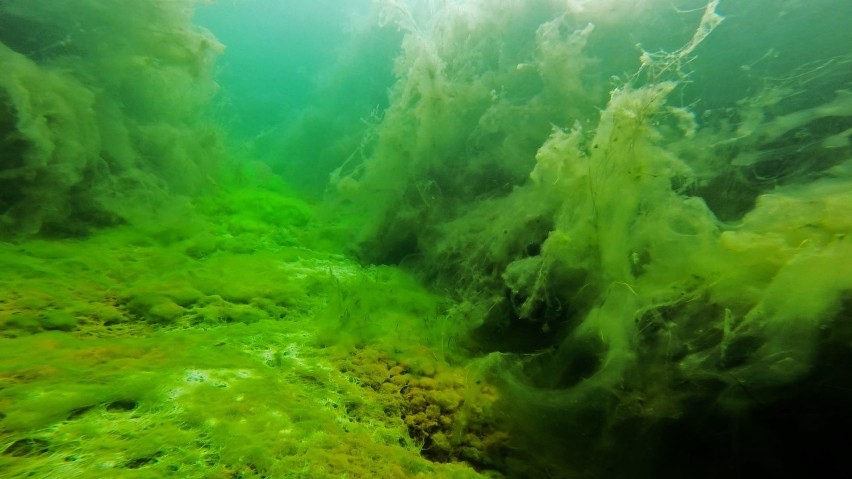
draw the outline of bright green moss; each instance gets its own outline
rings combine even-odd
[[[77,325],[77,319],[72,313],[65,311],[55,310],[46,312],[41,320],[42,327],[47,330],[54,330],[69,331],[74,329]]]
[[[373,376],[363,367],[344,373],[335,361],[352,342],[384,344],[397,355],[420,335],[430,341],[420,321],[438,312],[438,298],[422,290],[411,277],[392,268],[364,268],[340,256],[266,243],[266,249],[249,254],[221,250],[199,257],[184,252],[188,240],[179,235],[151,240],[148,232],[129,228],[100,234],[87,241],[52,247],[48,241],[2,257],[11,266],[2,280],[17,286],[6,292],[12,302],[0,303],[5,336],[0,350],[0,452],[0,469],[12,477],[62,469],[78,475],[108,474],[112,477],[162,477],[179,473],[183,477],[322,477],[360,474],[389,479],[415,471],[434,477],[479,477],[469,466],[432,464],[419,455],[396,406],[387,410],[385,401],[398,401],[401,384],[367,390],[355,383]],[[427,359],[410,361],[411,374],[434,373],[436,360],[428,349],[418,346]],[[77,320],[73,335],[59,332],[41,333],[47,318],[40,308],[47,308],[53,328],[68,329]],[[349,308],[353,321],[341,323],[338,313]],[[45,277],[56,283],[53,291],[43,289]]]

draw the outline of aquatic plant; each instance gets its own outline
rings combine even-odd
[[[699,109],[698,70],[703,52],[713,52],[714,30],[725,24],[714,0],[691,12],[696,20],[679,47],[639,51],[636,74],[617,73],[608,99],[599,95],[606,69],[623,65],[611,49],[614,25],[630,32],[635,20],[617,14],[599,26],[590,21],[601,12],[551,9],[545,3],[508,4],[503,10],[485,9],[477,2],[435,3],[429,13],[399,1],[389,6],[388,16],[406,32],[389,107],[371,135],[371,147],[332,177],[343,209],[361,217],[358,251],[367,260],[403,263],[454,294],[468,312],[453,318],[470,330],[468,347],[482,355],[481,366],[503,385],[503,405],[531,465],[546,450],[567,472],[604,474],[588,457],[651,430],[669,441],[702,420],[701,407],[734,424],[748,411],[789,400],[791,388],[820,376],[821,349],[831,349],[831,328],[841,328],[852,279],[849,238],[848,77],[840,72],[849,55],[794,67],[774,80],[732,88],[740,95],[734,107]],[[636,454],[623,467],[663,467],[652,457]],[[517,29],[495,28],[503,18],[517,19]],[[813,94],[815,85],[839,91],[829,97]]]
[[[7,1],[0,5],[3,27],[0,36],[0,124],[4,159],[0,169],[3,194],[0,199],[1,235],[8,238],[37,234],[78,235],[91,228],[129,220],[156,202],[168,203],[167,193],[191,193],[212,182],[206,173],[222,156],[216,132],[201,116],[202,109],[216,88],[211,76],[214,59],[223,48],[211,34],[191,23],[193,1],[157,1],[123,5],[84,0],[61,3],[38,1]]]

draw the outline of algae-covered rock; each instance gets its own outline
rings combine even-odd
[[[74,314],[66,311],[58,310],[54,310],[45,313],[41,320],[42,327],[47,330],[72,331],[77,325],[77,319]]]
[[[185,309],[171,300],[164,300],[151,305],[146,314],[146,319],[155,323],[171,323],[181,317],[185,311]]]
[[[127,303],[127,309],[142,319],[150,322],[166,324],[174,322],[177,319],[184,313],[185,309],[164,294],[151,292],[143,292],[132,296]]]

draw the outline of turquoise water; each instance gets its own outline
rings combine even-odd
[[[634,0],[388,0],[384,1],[0,0],[0,411],[0,477],[228,478],[459,477],[524,478],[845,477],[850,402],[852,255],[852,30],[852,3],[839,0]]]
[[[343,55],[351,33],[357,12],[371,9],[369,0],[342,3],[338,1],[312,2],[303,1],[285,2],[255,0],[242,2],[220,2],[202,6],[194,17],[194,22],[211,30],[227,47],[217,64],[217,80],[223,88],[222,96],[224,104],[223,121],[231,121],[228,131],[249,137],[261,134],[273,127],[292,121],[295,114],[316,102],[317,89],[322,80],[321,75],[330,72]]]

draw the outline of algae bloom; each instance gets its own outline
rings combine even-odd
[[[134,0],[0,0],[0,478],[588,478],[845,477],[849,471],[845,437],[852,428],[852,158],[852,3],[847,1],[693,0],[350,0]]]

